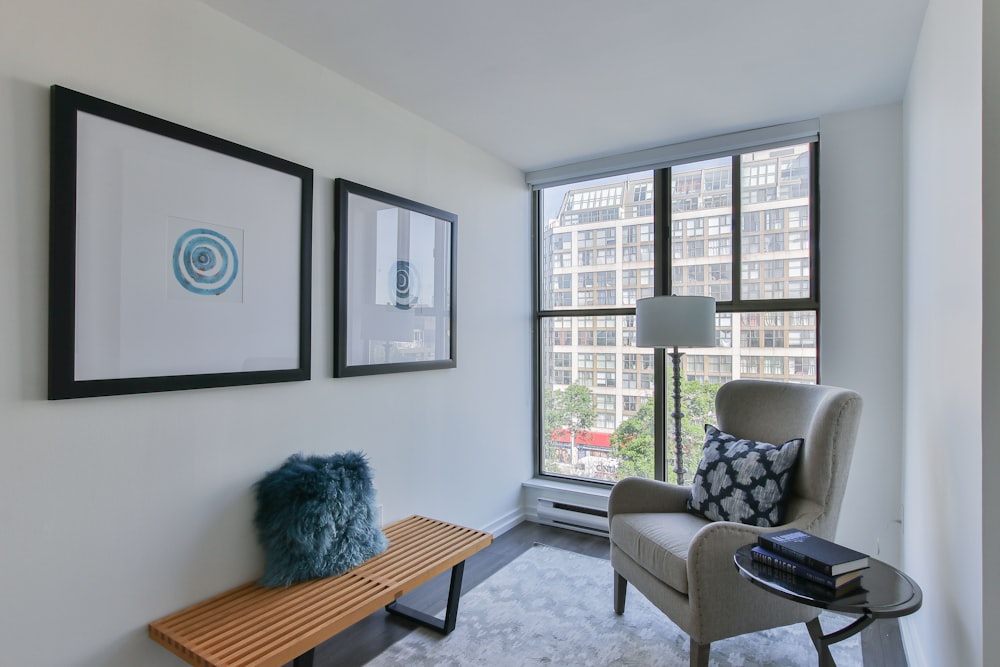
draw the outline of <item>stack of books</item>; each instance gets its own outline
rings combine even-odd
[[[822,587],[835,598],[860,588],[863,573],[869,566],[869,559],[867,555],[797,529],[789,529],[759,536],[757,545],[752,548],[751,557],[755,561],[797,578],[806,580]]]

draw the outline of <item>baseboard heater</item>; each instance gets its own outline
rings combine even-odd
[[[609,536],[608,514],[606,510],[546,499],[540,497],[537,502],[537,509],[538,521],[542,523],[602,536]]]

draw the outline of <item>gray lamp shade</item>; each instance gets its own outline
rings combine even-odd
[[[712,297],[694,296],[659,296],[637,300],[636,307],[637,347],[710,347],[715,345],[715,301]]]

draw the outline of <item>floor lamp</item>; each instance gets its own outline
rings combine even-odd
[[[715,301],[712,297],[694,296],[658,296],[637,300],[636,308],[637,347],[669,348],[673,366],[674,408],[673,412],[675,445],[675,470],[678,484],[684,485],[684,473],[682,441],[681,374],[679,347],[715,347]]]

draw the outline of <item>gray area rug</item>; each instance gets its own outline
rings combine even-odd
[[[461,598],[456,630],[446,637],[424,629],[415,630],[374,659],[366,667],[398,666],[433,667],[480,665],[494,667],[550,665],[594,666],[688,667],[688,636],[630,586],[624,616],[616,616],[612,610],[613,584],[612,569],[608,561],[537,544]],[[803,624],[723,640],[712,644],[710,665],[728,667],[748,667],[768,665],[816,665],[819,659]],[[859,635],[830,647],[838,667],[862,667]],[[824,613],[821,620],[825,633],[848,624],[851,618]]]

